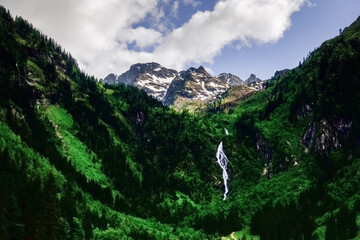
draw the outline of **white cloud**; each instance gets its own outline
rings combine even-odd
[[[179,2],[177,1],[175,1],[172,6],[171,14],[173,17],[178,18],[179,10]]]
[[[125,49],[126,44],[117,42],[125,32],[125,41],[134,41],[139,48],[147,47],[152,43],[159,43],[160,36],[155,30],[142,28],[132,29],[132,25],[142,21],[149,14],[157,10],[158,0],[79,0],[75,1],[71,0],[29,0],[25,1],[19,0],[0,0],[0,4],[10,9],[11,13],[15,15],[19,15],[29,20],[35,26],[50,37],[54,38],[58,42],[77,59],[81,67],[90,74],[93,74],[98,77],[103,77],[109,69],[105,63],[109,60],[113,62],[108,64],[115,66],[110,70],[117,72],[123,70],[124,64],[128,62],[128,59],[123,59],[123,55],[129,59],[138,60],[147,53],[138,53]],[[115,56],[118,61],[113,60]],[[129,55],[134,55],[134,57],[129,57]]]
[[[149,47],[151,47],[162,42],[162,34],[159,32],[155,30],[142,27],[138,27],[135,29],[124,29],[119,32],[117,40],[121,42],[131,43],[135,43],[135,46],[140,49],[143,50]]]
[[[284,31],[290,27],[291,23],[290,17],[292,13],[297,12],[306,0],[226,0],[217,2],[213,11],[196,12],[186,24],[170,33],[165,39],[163,43],[156,48],[154,52],[156,59],[167,66],[173,67],[177,69],[182,69],[186,64],[193,63],[198,64],[204,62],[212,63],[215,56],[221,53],[223,47],[235,41],[242,45],[273,43],[280,39],[283,35]]]
[[[311,0],[306,0],[306,3],[308,7],[316,7],[317,6],[316,3],[313,3],[309,1]]]
[[[225,46],[231,44],[238,46],[251,46],[251,44],[260,44],[273,43],[280,39],[291,24],[291,15],[302,7],[305,3],[309,4],[309,0],[219,0],[212,11],[199,11],[192,16],[190,20],[177,29],[171,30],[171,24],[165,14],[176,14],[181,11],[179,1],[173,2],[168,13],[163,6],[170,4],[169,0],[56,0],[0,0],[0,4],[10,9],[13,15],[20,15],[27,19],[43,32],[56,40],[77,59],[81,67],[88,73],[101,78],[112,72],[119,74],[128,69],[130,65],[139,62],[155,61],[165,66],[181,70],[188,64],[212,63],[215,56],[219,55]],[[184,0],[184,4],[190,4],[195,7],[199,5],[201,1],[191,0]],[[145,27],[140,25],[143,20],[152,21]],[[128,49],[128,44],[135,44],[135,49]]]
[[[184,4],[187,5],[191,5],[195,8],[202,3],[200,1],[192,0],[184,0]]]

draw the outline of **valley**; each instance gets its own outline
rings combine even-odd
[[[222,74],[214,78],[203,67],[193,68],[180,72],[166,68],[156,63],[135,64],[126,72],[118,76],[111,74],[101,81],[81,71],[75,59],[58,44],[21,17],[13,17],[4,7],[0,9],[0,239],[235,239],[359,239],[360,233],[360,18],[334,38],[324,42],[295,68],[277,72],[270,80],[262,81],[252,74],[246,82],[231,74]]]

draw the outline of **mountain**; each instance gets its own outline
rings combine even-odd
[[[181,72],[179,77],[175,79],[170,85],[166,95],[163,102],[167,105],[173,105],[177,109],[181,109],[186,108],[190,110],[206,104],[217,99],[229,88],[229,84],[225,80],[213,77],[204,69],[201,65],[199,68],[190,68],[187,70]]]
[[[101,81],[103,81],[108,84],[110,84],[114,85],[118,83],[118,76],[115,74],[110,74]]]
[[[109,74],[103,81],[104,83],[113,84],[123,83],[129,85],[142,89],[150,95],[167,105],[173,105],[175,109],[181,110],[185,108],[192,111],[200,107],[204,108],[208,104],[220,98],[223,93],[231,86],[244,85],[244,82],[238,77],[234,75],[225,73],[221,74],[217,77],[212,76],[201,66],[197,69],[193,67],[179,73],[176,70],[168,69],[157,63],[139,63],[131,66],[129,70],[117,77],[113,74]]]
[[[251,222],[251,233],[260,235],[261,239],[289,239],[301,236],[305,239],[359,239],[359,223],[355,220],[360,216],[359,200],[360,188],[352,183],[360,179],[355,173],[360,165],[359,152],[360,141],[359,114],[359,98],[353,96],[359,96],[360,78],[360,44],[360,17],[355,22],[338,36],[325,42],[311,53],[299,67],[277,75],[267,83],[267,88],[242,103],[240,107],[234,111],[240,116],[235,124],[239,134],[254,144],[264,163],[263,175],[272,178],[278,178],[280,185],[283,180],[277,173],[289,169],[302,167],[309,174],[301,180],[309,181],[308,186],[294,201],[282,200],[263,205],[254,215]],[[292,222],[293,216],[304,219],[303,224]],[[285,231],[271,231],[280,227]],[[292,233],[284,229],[294,229]],[[288,178],[290,186],[292,181]],[[302,228],[297,230],[295,226]]]
[[[244,85],[236,85],[238,86],[233,86],[226,90],[222,96],[221,97],[221,98],[210,104],[210,106],[205,110],[208,112],[225,112],[227,113],[232,111],[238,107],[242,102],[256,93],[262,89],[262,87],[260,88],[251,87]],[[258,85],[261,86],[263,85]]]
[[[114,79],[115,74],[109,74],[103,81],[108,84],[114,84],[123,83],[129,85],[131,85],[144,90],[150,95],[154,97],[160,101],[163,101],[167,90],[169,86],[173,79],[179,75],[177,71],[165,68],[159,64],[155,63],[139,63],[131,66],[129,70],[118,77]]]
[[[263,83],[264,89],[244,97],[238,105],[227,108],[219,108],[200,115],[186,111],[176,112],[132,85],[107,85],[80,71],[76,61],[53,40],[34,29],[31,24],[19,17],[13,19],[7,10],[0,7],[0,179],[0,239],[217,239],[232,233],[228,238],[241,237],[248,239],[357,239],[360,235],[360,97],[360,18],[338,36],[325,42],[310,54],[301,65]],[[174,86],[174,102],[187,93],[192,98],[199,98],[203,95],[215,96],[211,88],[216,82],[221,90],[229,85],[226,81],[211,77],[202,67],[188,69],[175,77],[181,87]],[[222,93],[222,97],[236,95],[241,99],[241,88],[251,89],[247,86],[234,86]],[[225,178],[228,184],[227,199],[223,200]],[[224,97],[209,104],[221,106]],[[219,166],[221,156],[228,159]]]
[[[245,80],[246,85],[248,85],[248,86],[254,83],[258,83],[261,82],[261,79],[257,78],[255,74],[251,74],[249,78]]]
[[[245,82],[239,78],[239,77],[230,73],[222,73],[218,75],[217,78],[221,79],[227,83],[231,86],[236,86],[245,85]]]
[[[269,80],[263,80],[258,79],[253,73],[245,82],[236,76],[231,74],[227,74],[223,73],[217,77],[221,79],[228,82],[230,86],[216,101],[211,102],[211,104],[207,106],[206,111],[209,112],[220,112],[218,111],[230,112],[237,108],[242,102],[251,96],[260,91],[265,89],[268,84]]]

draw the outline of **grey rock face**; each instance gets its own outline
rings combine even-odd
[[[103,80],[107,83],[115,84],[124,83],[124,84],[131,85],[144,90],[150,95],[154,97],[160,101],[163,101],[165,95],[170,84],[179,74],[177,71],[170,69],[164,67],[157,63],[139,63],[131,66],[129,70],[122,74],[114,81],[114,75],[112,74],[109,75]]]
[[[246,85],[250,86],[250,85],[254,83],[258,83],[261,82],[261,79],[257,78],[255,74],[251,74],[249,78],[246,80],[245,81]]]
[[[164,99],[164,103],[167,105],[173,104],[176,99],[186,99],[194,101],[205,102],[211,102],[219,97],[229,88],[229,84],[225,81],[219,78],[213,77],[204,69],[201,65],[199,68],[189,68],[188,70],[180,72],[180,76],[173,81],[169,87],[169,89]]]
[[[114,74],[109,74],[103,81],[109,84],[119,84],[121,83],[134,86],[145,91],[150,95],[167,105],[177,105],[178,110],[189,105],[205,105],[221,98],[225,91],[232,87],[240,86],[245,84],[255,91],[262,90],[262,82],[253,74],[245,82],[235,75],[228,73],[223,73],[215,77],[210,75],[203,66],[196,68],[192,67],[185,71],[178,72],[172,69],[168,69],[157,63],[140,63],[132,65],[129,70],[118,76]]]
[[[341,148],[343,144],[349,136],[350,130],[352,123],[353,122],[349,120],[339,119],[333,118],[335,119],[322,119],[318,122],[312,122],[308,127],[302,139],[304,144],[306,148],[311,148],[313,147],[316,152],[322,155],[329,155],[333,150],[337,150]]]
[[[218,78],[229,84],[231,86],[238,86],[245,85],[245,82],[237,76],[230,73],[222,73],[217,76],[217,78]]]
[[[111,74],[113,73],[110,74],[106,77],[105,78],[103,81],[108,84],[116,84],[117,82],[117,77],[119,77],[115,74]]]

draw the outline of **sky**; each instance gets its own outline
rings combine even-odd
[[[131,65],[136,63],[157,62],[165,67],[175,69],[179,71],[202,65],[214,76],[224,72],[234,74],[245,80],[253,73],[261,79],[268,79],[278,70],[295,68],[308,53],[321,45],[321,43],[339,34],[339,29],[349,26],[360,14],[360,0],[172,0],[20,0],[0,0],[0,4],[9,10],[13,16],[21,16],[30,22],[43,33],[52,38],[74,57],[83,71],[100,79],[105,77],[110,73],[120,74],[128,70]]]

